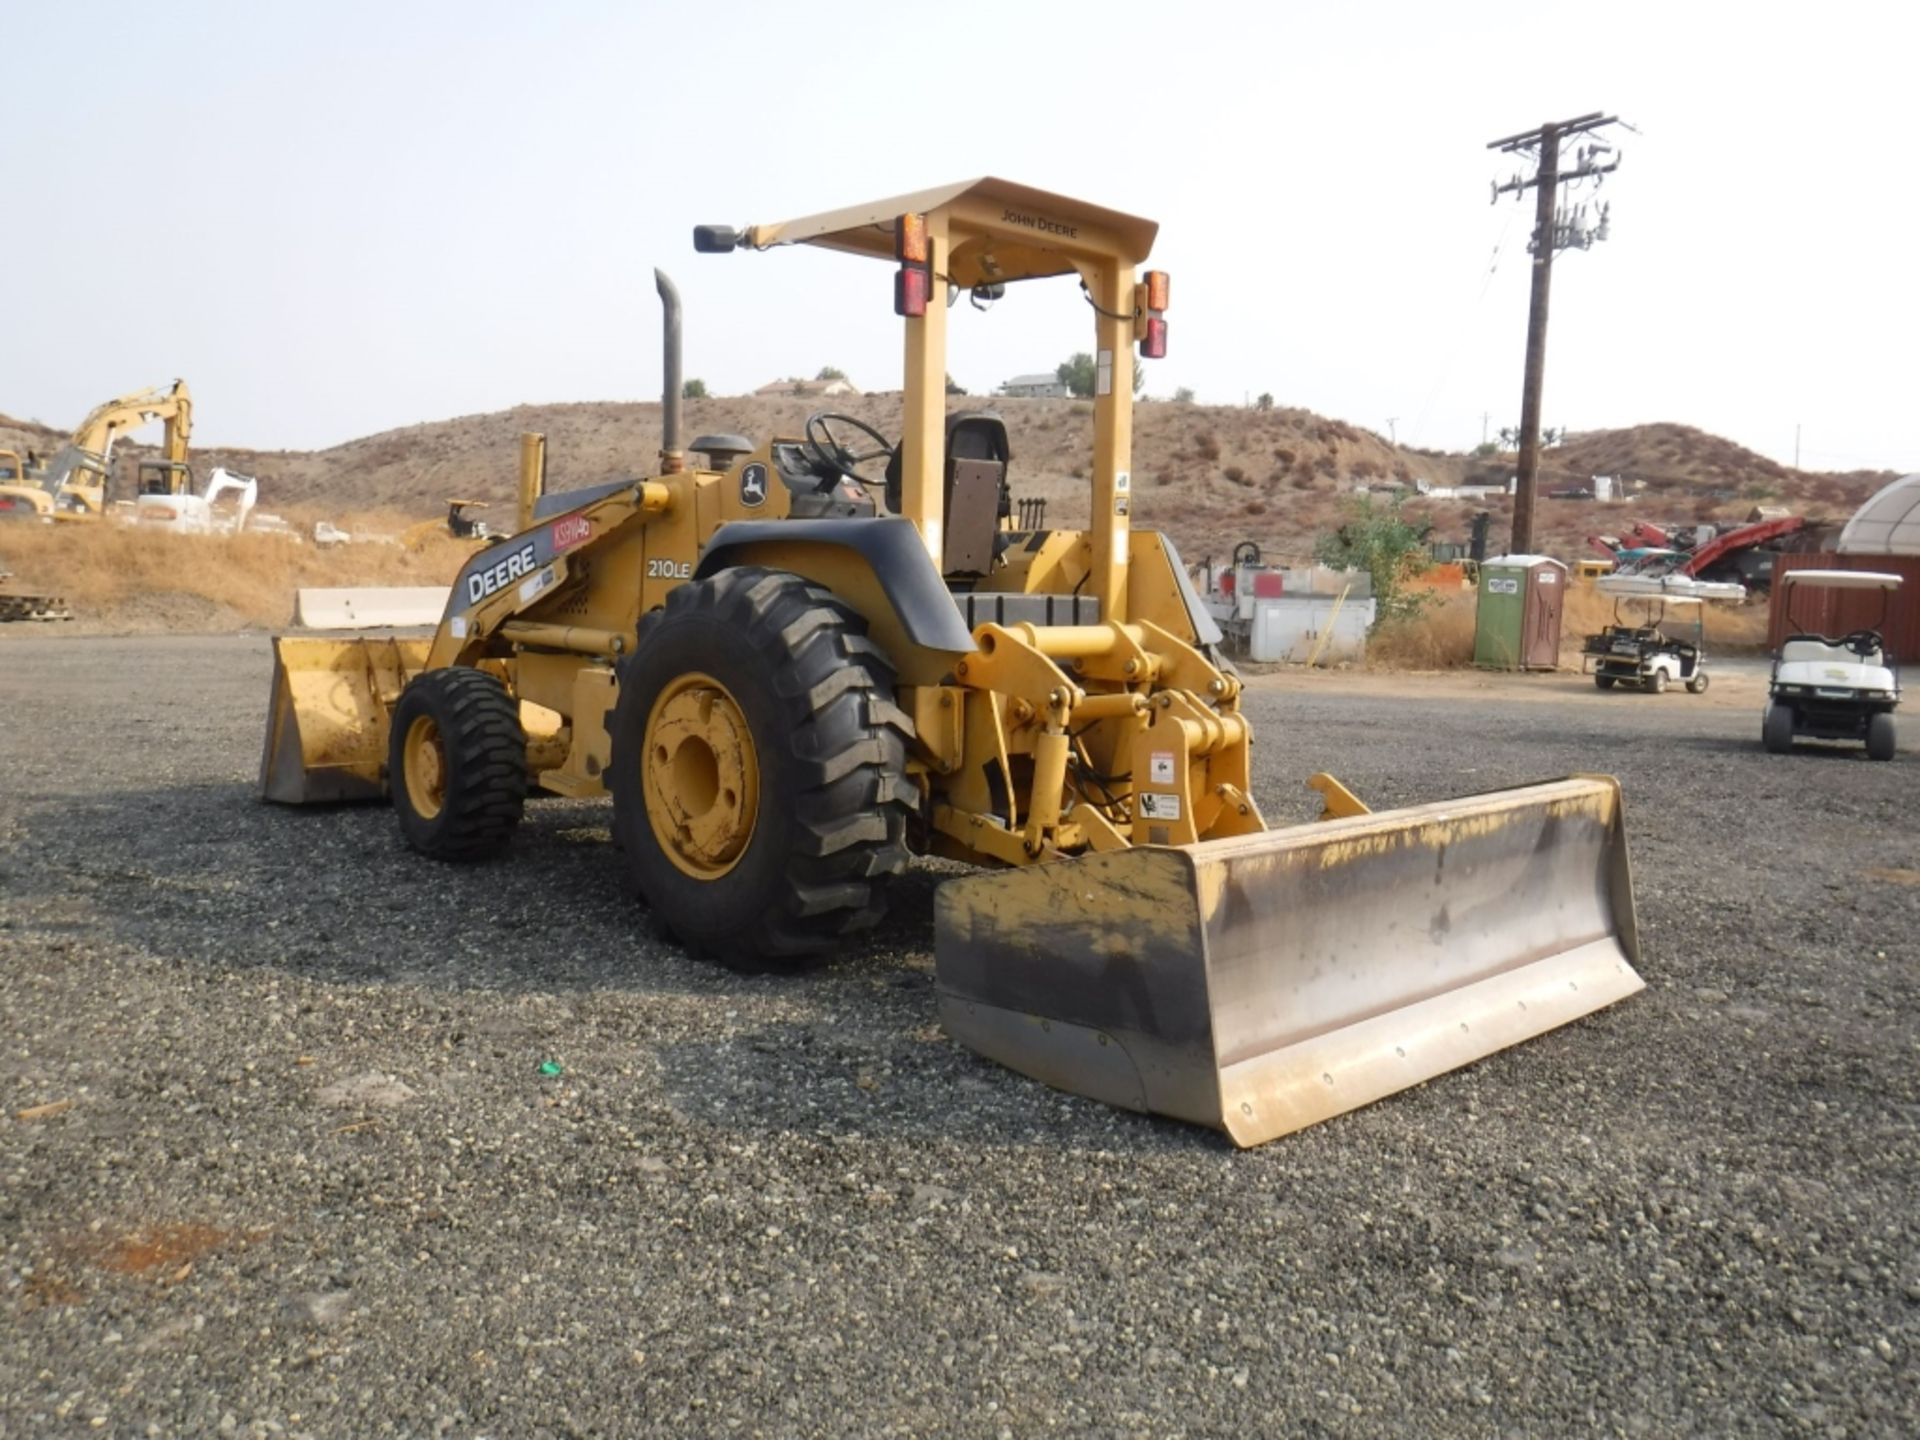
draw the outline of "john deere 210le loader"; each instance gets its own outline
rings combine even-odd
[[[832,951],[883,913],[888,882],[917,850],[993,868],[946,883],[937,894],[937,981],[943,1025],[973,1049],[1048,1083],[1117,1104],[1215,1126],[1248,1146],[1360,1105],[1572,1020],[1638,990],[1633,905],[1617,783],[1587,776],[1374,815],[1330,784],[1329,820],[1270,831],[1250,791],[1250,728],[1215,632],[1165,537],[1129,528],[1132,352],[1164,353],[1168,277],[1136,273],[1157,232],[1153,223],[993,178],[784,223],[694,232],[703,253],[810,243],[887,261],[905,331],[904,417],[898,442],[849,417],[820,412],[793,438],[699,437],[681,451],[678,300],[668,282],[664,444],[657,475],[546,495],[540,437],[523,443],[520,529],[464,566],[433,639],[280,638],[263,771],[266,798],[292,803],[391,795],[406,840],[424,854],[470,861],[507,844],[529,794],[610,795],[623,860],[638,894],[685,946],[739,968],[783,968]],[[1081,281],[1095,320],[1091,528],[1013,528],[1006,426],[990,413],[946,413],[947,300],[1061,275]]]

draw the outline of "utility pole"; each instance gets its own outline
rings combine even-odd
[[[1397,445],[1397,417],[1388,417],[1387,421],[1390,431],[1390,443]]]
[[[1523,554],[1533,552],[1533,516],[1539,464],[1540,420],[1552,262],[1557,250],[1572,247],[1585,249],[1608,237],[1608,206],[1601,205],[1596,225],[1588,226],[1585,204],[1568,211],[1560,208],[1560,187],[1602,177],[1618,168],[1620,159],[1613,146],[1601,139],[1579,147],[1574,167],[1561,170],[1561,141],[1618,123],[1617,117],[1594,112],[1565,121],[1548,123],[1531,131],[1490,142],[1487,148],[1505,153],[1535,156],[1535,174],[1494,183],[1491,196],[1496,203],[1503,193],[1513,193],[1517,201],[1528,188],[1536,191],[1535,227],[1529,245],[1533,261],[1511,552]]]

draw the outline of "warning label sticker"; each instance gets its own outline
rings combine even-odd
[[[1144,792],[1139,797],[1142,816],[1150,820],[1178,821],[1181,817],[1180,797],[1176,795]]]
[[[1173,752],[1152,752],[1150,758],[1150,782],[1157,784],[1173,784],[1175,773],[1175,758]]]

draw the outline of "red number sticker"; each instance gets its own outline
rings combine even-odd
[[[569,515],[555,521],[551,530],[553,548],[556,553],[563,552],[580,544],[590,538],[592,531],[591,522],[581,515]]]

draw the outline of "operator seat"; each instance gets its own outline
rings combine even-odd
[[[943,576],[951,580],[971,581],[988,573],[1007,536],[1000,523],[1011,515],[1012,502],[1008,478],[1010,447],[1005,421],[995,412],[962,411],[947,416],[942,488],[944,533]],[[889,512],[900,514],[902,499],[901,454],[897,448],[885,471],[885,498]]]

